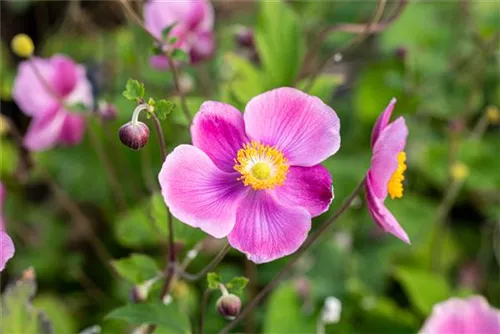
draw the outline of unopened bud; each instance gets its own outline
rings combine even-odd
[[[100,101],[98,105],[98,107],[97,112],[100,118],[104,121],[111,121],[115,120],[117,115],[117,111],[116,107],[112,104],[108,102],[104,101]]]
[[[496,106],[491,106],[488,106],[486,110],[488,120],[490,124],[500,124],[500,111],[498,107]]]
[[[245,27],[241,27],[236,33],[235,38],[236,43],[243,47],[253,48],[254,46],[254,31],[249,28]]]
[[[24,58],[30,58],[34,51],[34,45],[32,40],[28,35],[24,34],[18,34],[12,39],[11,43],[11,47],[13,52],[18,56]]]
[[[147,125],[142,122],[137,121],[136,123],[131,121],[122,126],[119,131],[119,137],[121,142],[128,147],[134,150],[137,150],[145,146],[149,138],[150,131]]]
[[[457,181],[462,181],[467,178],[469,174],[469,170],[468,166],[463,163],[459,162],[455,162],[451,167],[450,172],[452,180]]]
[[[394,53],[397,59],[401,61],[405,61],[408,52],[407,48],[401,46],[401,47],[396,48],[396,51],[395,49]]]
[[[218,311],[225,319],[231,320],[235,318],[240,312],[242,306],[241,301],[239,297],[233,294],[227,294],[220,297],[217,302],[216,305]]]

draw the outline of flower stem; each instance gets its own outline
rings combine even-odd
[[[222,260],[231,248],[229,244],[226,244],[208,265],[196,274],[190,274],[186,272],[181,272],[179,273],[181,277],[189,281],[196,281],[204,277],[207,273],[215,268]]]
[[[169,67],[172,72],[173,79],[175,88],[180,97],[182,109],[189,126],[192,121],[191,115],[188,108],[184,93],[180,87],[179,75],[174,63],[169,52],[170,51],[165,51],[164,55],[167,60]],[[148,30],[144,23],[134,10],[130,6],[127,0],[120,0],[120,4],[121,4],[127,16],[133,21],[144,31],[151,36],[152,39],[159,45],[161,50],[166,50],[165,43],[164,41],[156,36]]]
[[[198,323],[199,329],[199,334],[203,334],[204,317],[204,313],[206,305],[207,304],[209,299],[212,292],[212,290],[210,289],[206,289],[203,295],[202,301],[200,307],[200,314]]]
[[[167,156],[167,152],[165,143],[164,134],[161,125],[160,121],[156,115],[155,113],[151,113],[154,126],[156,131],[160,149],[162,159],[161,161],[163,162]]]
[[[292,268],[293,266],[305,251],[321,236],[323,232],[347,210],[354,199],[362,189],[365,183],[365,177],[355,189],[347,198],[335,214],[331,217],[308,238],[303,245],[294,255],[294,256],[280,272],[250,301],[245,309],[233,320],[222,329],[219,334],[227,334],[232,329],[248,314],[255,308],[258,304],[279,282]]]

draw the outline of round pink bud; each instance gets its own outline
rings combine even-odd
[[[220,297],[217,302],[216,305],[218,311],[225,319],[231,320],[235,318],[240,312],[242,304],[240,298],[233,294],[227,294]]]
[[[106,102],[100,102],[98,105],[98,109],[97,111],[100,118],[104,121],[112,121],[116,118],[117,114],[117,110],[115,106],[113,104]]]
[[[119,137],[121,142],[125,145],[134,150],[137,150],[145,146],[149,138],[150,131],[147,125],[141,122],[128,122],[121,127],[119,131]]]

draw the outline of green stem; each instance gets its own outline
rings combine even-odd
[[[209,272],[212,270],[220,263],[231,248],[229,244],[226,244],[208,265],[196,274],[190,274],[186,272],[179,272],[180,276],[189,281],[196,281],[202,278]]]

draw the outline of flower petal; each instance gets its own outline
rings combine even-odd
[[[80,115],[67,113],[60,133],[59,140],[62,144],[69,145],[75,145],[82,141],[85,129],[85,121],[84,117],[80,116]]]
[[[387,195],[387,185],[398,165],[398,155],[405,147],[408,134],[408,130],[406,126],[405,121],[401,116],[397,120],[387,126],[380,134],[373,148],[373,155],[370,169],[368,173],[371,179],[372,186],[372,190],[379,199],[385,199]]]
[[[408,236],[404,230],[397,221],[395,217],[391,213],[374,193],[370,177],[367,177],[366,182],[366,194],[368,210],[374,221],[385,231],[393,235],[407,243],[410,244],[410,241]]]
[[[42,151],[55,146],[59,138],[66,119],[66,113],[60,108],[56,107],[51,108],[43,117],[37,117],[32,119],[29,129],[24,138],[24,144],[27,149],[34,151]]]
[[[39,79],[34,70],[34,66],[35,66],[40,75],[50,84],[55,71],[49,59],[34,58],[33,59],[21,62],[18,68],[18,72],[14,82],[13,91],[13,99],[22,111],[27,115],[41,117],[45,115],[45,113],[49,111],[49,108],[57,104],[57,100],[51,95],[47,88]]]
[[[12,240],[9,236],[8,234],[3,231],[0,231],[0,272],[4,269],[6,264],[8,260],[12,258],[15,252],[15,248]]]
[[[373,147],[375,143],[383,129],[387,126],[391,117],[394,107],[396,103],[396,98],[393,98],[390,102],[389,104],[377,120],[373,128],[371,138],[371,145],[373,149]]]
[[[249,191],[246,196],[241,202],[237,212],[236,224],[228,237],[229,243],[235,248],[246,254],[249,259],[256,263],[265,263],[286,256],[295,252],[302,244],[306,238],[311,226],[311,216],[304,208],[288,206],[281,204],[270,192],[262,191]]]
[[[233,228],[236,218],[236,210],[245,187],[237,179],[239,174],[224,172],[217,168],[207,155],[198,148],[190,145],[180,145],[171,153],[167,156],[159,175],[159,179],[164,199],[172,214],[181,221],[193,227],[198,227],[207,233],[217,238],[226,237]]]
[[[276,146],[283,151],[291,165],[306,166],[316,165],[335,153],[340,148],[340,122],[335,112],[318,98],[304,93],[296,89],[285,87],[269,91],[254,98],[247,104],[244,115],[246,132],[251,139],[260,141],[262,143]]]
[[[191,63],[196,63],[206,59],[210,57],[213,53],[215,48],[214,43],[213,33],[210,31],[206,31],[208,32],[203,32],[197,33],[195,37],[194,36],[195,41],[192,46],[190,53]]]
[[[327,211],[333,198],[332,177],[326,168],[320,165],[310,167],[302,167],[294,166],[290,167],[284,185],[279,187],[275,188],[274,192],[278,200],[283,204],[290,206],[301,206],[308,210],[312,217],[317,216]]]
[[[235,159],[237,155],[238,150],[242,148],[244,143],[249,141],[244,130],[244,123],[242,115],[237,109],[227,104],[209,101],[202,104],[199,111],[194,118],[191,130],[193,145],[199,148],[207,154],[217,167],[227,172],[234,172]]]
[[[61,55],[56,55],[50,59],[52,66],[54,66],[54,75],[52,79],[52,83],[54,91],[61,97],[64,97],[70,93],[75,87],[77,83],[78,78],[77,71],[77,65],[69,58],[65,56]]]

